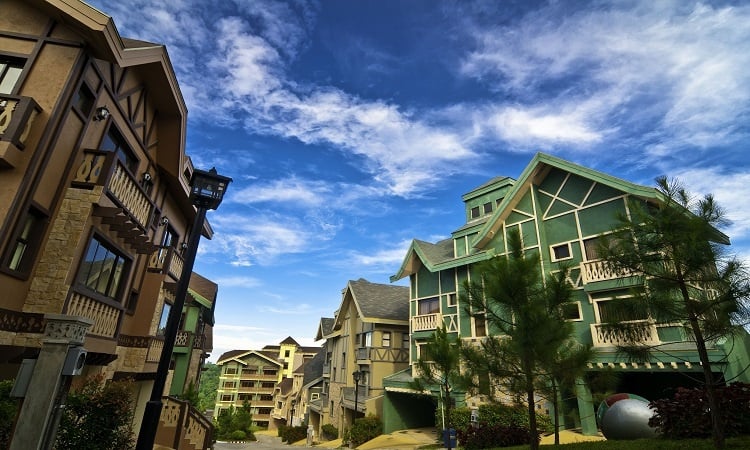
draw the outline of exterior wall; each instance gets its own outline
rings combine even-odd
[[[143,48],[111,48],[106,32],[117,33],[105,16],[82,3],[5,0],[0,15],[0,55],[23,61],[23,70],[12,92],[1,95],[0,128],[0,291],[4,292],[0,313],[0,375],[14,377],[21,359],[37,355],[44,325],[42,313],[77,315],[93,320],[83,345],[88,351],[85,374],[103,373],[108,379],[133,377],[139,380],[135,389],[140,403],[150,387],[164,340],[156,334],[164,301],[174,301],[167,286],[176,283],[180,273],[154,264],[157,247],[166,228],[165,216],[174,232],[183,239],[196,211],[188,204],[187,182],[182,169],[191,166],[184,152],[185,110],[180,91],[169,91],[171,71],[165,51],[154,44]],[[93,235],[126,261],[116,293],[106,295],[86,286],[79,275]],[[175,376],[181,389],[187,379],[197,380],[203,350],[189,346]],[[24,263],[17,267],[11,261],[30,210],[38,219],[28,238]],[[122,147],[129,147],[133,165],[121,163],[112,148],[103,145],[112,130],[120,135]],[[107,24],[108,31],[88,29],[97,19]],[[94,118],[98,107],[106,107],[110,114],[107,118]],[[43,11],[69,8],[48,17]],[[117,60],[138,55],[138,62]],[[142,413],[143,405],[138,403],[135,410]]]

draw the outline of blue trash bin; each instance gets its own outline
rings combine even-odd
[[[455,428],[443,429],[443,442],[445,448],[452,449],[456,448],[457,443],[456,436],[456,432]]]

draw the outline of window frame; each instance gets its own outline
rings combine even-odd
[[[18,56],[7,54],[0,54],[0,62],[4,67],[0,68],[0,88],[2,88],[4,81],[8,75],[9,70],[13,68],[19,69],[18,73],[9,91],[5,92],[0,91],[0,95],[16,95],[26,76],[25,68],[28,63],[28,57]]]
[[[115,153],[115,158],[121,162],[132,176],[137,179],[136,175],[140,164],[140,160],[120,129],[111,121],[99,144],[99,150]],[[107,141],[111,141],[115,148],[106,148],[104,146]]]
[[[430,297],[426,297],[416,300],[417,304],[417,315],[421,316],[423,315],[436,314],[440,314],[440,296],[432,296]],[[431,304],[434,302],[438,307],[434,310],[431,308],[430,312],[422,313],[422,303],[427,303]]]
[[[573,259],[573,254],[570,241],[565,243],[561,243],[552,245],[549,246],[550,250],[550,255],[552,263],[553,262],[569,260]],[[568,255],[564,257],[557,257],[556,249],[563,247],[567,248]]]
[[[560,306],[561,310],[560,312],[565,321],[576,322],[583,321],[583,316],[581,302],[579,301],[568,302],[564,303]],[[570,305],[576,305],[578,313],[578,318],[567,318],[562,308]]]
[[[471,219],[475,219],[481,217],[481,210],[479,206],[475,206],[470,209],[470,217]]]
[[[392,335],[391,331],[382,331],[381,334],[381,347],[386,348],[390,348],[392,344]]]
[[[123,249],[111,241],[103,234],[94,231],[89,237],[86,246],[79,260],[74,280],[74,286],[80,291],[91,297],[104,302],[111,303],[122,307],[125,300],[125,294],[128,290],[133,264],[133,258]],[[104,248],[107,253],[115,254],[118,258],[115,263],[122,259],[122,264],[118,281],[113,294],[109,292],[112,286],[117,269],[112,270],[104,292],[100,292],[97,287],[91,287],[87,281],[82,281],[84,266],[86,264],[94,242],[99,243],[94,252],[94,257],[99,256],[99,248]],[[97,286],[100,282],[101,281],[97,281]]]
[[[49,212],[35,204],[31,204],[17,222],[8,246],[5,252],[2,266],[3,270],[14,276],[25,280],[29,277],[39,255],[43,238],[46,233],[49,222]],[[19,244],[24,246],[22,254],[18,260],[18,264],[14,268],[12,266],[15,259]],[[27,229],[27,223],[29,223],[28,235],[24,237],[24,233]],[[27,222],[32,219],[31,223]]]

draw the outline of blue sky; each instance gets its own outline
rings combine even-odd
[[[714,193],[733,223],[724,230],[733,239],[732,251],[750,261],[750,152],[750,6],[746,2],[636,1],[546,1],[334,0],[324,1],[90,0],[91,4],[112,16],[122,36],[166,44],[189,109],[187,150],[197,168],[212,168],[234,179],[222,206],[208,215],[216,234],[212,241],[202,241],[195,270],[220,284],[212,361],[226,350],[259,348],[291,336],[304,345],[312,345],[320,316],[332,317],[348,280],[362,278],[385,284],[398,269],[411,238],[438,241],[463,224],[462,195],[496,175],[518,177],[535,152],[543,151],[650,187],[658,174],[679,178],[694,194]]]

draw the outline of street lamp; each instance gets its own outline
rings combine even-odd
[[[359,382],[362,378],[362,372],[360,371],[356,371],[352,373],[352,374],[355,384],[355,389],[354,408],[354,412],[352,420],[352,424],[353,426],[358,410],[358,392]]]
[[[290,426],[294,426],[295,425],[294,421],[295,417],[294,415],[295,411],[296,399],[292,399],[291,402],[291,415]]]
[[[217,209],[226,191],[227,185],[233,180],[228,177],[218,175],[214,167],[210,171],[194,170],[190,183],[191,187],[190,200],[197,210],[190,234],[181,275],[176,287],[174,303],[169,312],[164,339],[164,344],[157,368],[150,398],[146,405],[136,446],[136,450],[152,450],[162,408],[161,400],[169,370],[181,316],[204,223],[207,209]]]

